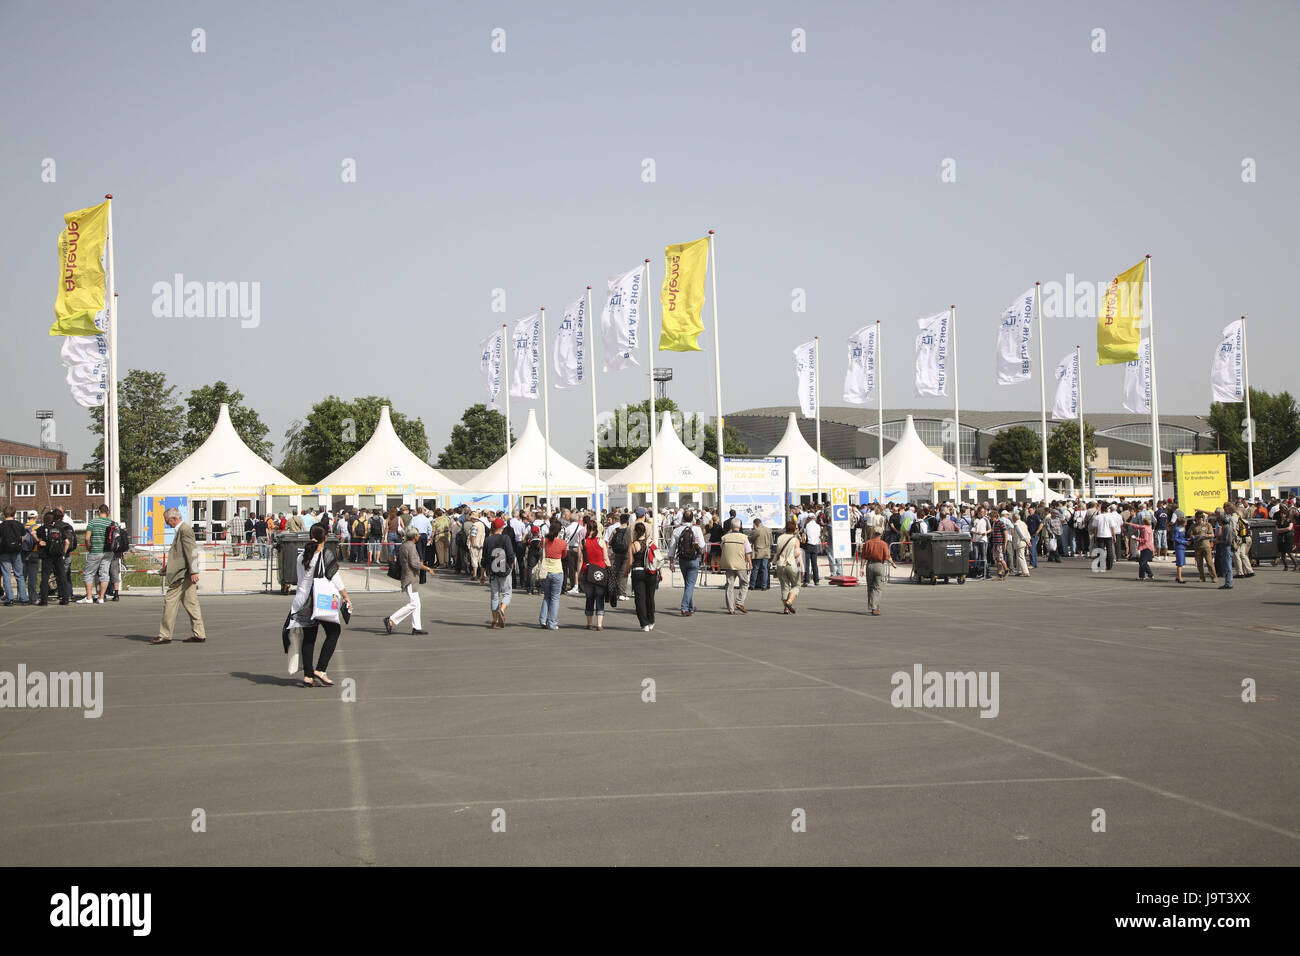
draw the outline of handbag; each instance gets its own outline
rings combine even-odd
[[[395,554],[389,561],[387,569],[387,577],[400,581],[402,577],[402,574],[398,558]]]
[[[339,623],[339,614],[342,603],[337,589],[330,579],[315,574],[320,565],[316,564],[313,568],[312,597],[312,620],[335,623]]]
[[[585,583],[589,585],[594,589],[604,589],[607,583],[608,576],[606,568],[589,563],[586,568],[584,576]]]

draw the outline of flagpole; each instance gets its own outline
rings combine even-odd
[[[716,429],[715,442],[717,460],[716,469],[716,504],[720,508],[722,500],[722,481],[723,437],[725,425],[722,412],[720,373],[720,356],[718,310],[716,287],[716,255],[714,230],[710,229],[708,233],[708,241],[709,265],[712,285],[711,294],[713,314],[713,337],[714,341]]]
[[[650,283],[650,259],[644,259],[645,276],[645,284],[649,332],[647,346],[649,389],[650,453],[651,491],[649,506],[652,516],[657,512],[656,452],[655,447],[656,431],[654,389],[654,355],[656,350],[653,323],[653,297],[649,295]],[[653,531],[653,523],[649,530]]]
[[[816,506],[819,511],[822,504],[821,466],[821,454],[820,402],[819,389],[820,374],[819,337],[814,335],[813,366],[814,403],[817,460],[816,458],[816,483],[817,489]]]
[[[876,386],[878,401],[878,477],[879,481],[878,500],[883,506],[884,496],[883,465],[884,452],[883,447],[883,358],[881,334],[881,321],[877,320],[876,350],[875,361]]]
[[[950,328],[952,344],[952,360],[954,395],[954,450],[955,472],[955,499],[959,507],[962,501],[960,482],[960,470],[961,456],[960,441],[961,437],[959,419],[959,394],[957,368],[956,330],[955,321],[956,309],[955,305],[950,305]]]
[[[1151,394],[1150,398],[1151,412],[1151,434],[1153,491],[1152,500],[1153,504],[1163,497],[1161,457],[1159,441],[1159,426],[1154,333],[1152,282],[1150,273],[1151,267],[1151,257],[1149,253],[1145,256],[1147,264],[1146,274],[1147,292],[1146,308],[1147,314],[1148,338],[1150,356]]]
[[[1042,330],[1041,297],[1040,283],[1035,281],[1035,300],[1037,323],[1038,353],[1038,367],[1040,383],[1041,423],[1041,448],[1042,476],[1044,493],[1042,498],[1045,502],[1048,498],[1049,487],[1048,480],[1048,446],[1045,389],[1045,374],[1043,334]]]
[[[1253,450],[1255,427],[1251,414],[1251,407],[1246,329],[1246,316],[1241,316],[1245,411],[1248,426],[1247,439],[1249,478],[1249,492],[1252,502],[1256,496]]]
[[[597,412],[596,381],[592,363],[595,352],[595,333],[596,323],[592,322],[591,303],[591,288],[589,284],[586,288],[586,308],[583,331],[585,345],[582,370],[591,380],[592,421],[593,435],[593,508],[599,509],[599,447],[597,429]],[[551,508],[549,499],[546,507]],[[586,335],[590,329],[590,336]]]
[[[505,433],[507,484],[506,511],[511,511],[513,503],[513,489],[511,463],[510,393],[511,380],[509,369],[509,351],[513,344],[513,338],[509,337],[507,324],[502,323],[502,335],[503,387],[505,394]]]
[[[109,353],[108,388],[104,418],[105,433],[104,438],[105,491],[111,519],[116,522],[121,520],[120,466],[117,391],[117,307],[116,299],[111,194],[106,194],[104,198],[108,201],[107,220],[107,265],[108,349]]]
[[[546,501],[549,509],[551,496],[551,479],[549,433],[549,396],[547,363],[545,359],[546,328],[545,317],[545,307],[540,307],[540,343],[538,360],[542,366],[542,379],[544,422],[544,435],[546,443],[544,452],[545,486]]]
[[[1079,423],[1080,473],[1080,489],[1079,493],[1081,497],[1086,497],[1087,493],[1085,447],[1085,430],[1082,391],[1082,379],[1081,346],[1076,344],[1076,362],[1078,402],[1077,412]]]

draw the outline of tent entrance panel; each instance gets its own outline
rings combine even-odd
[[[373,509],[376,505],[377,497],[373,495],[358,495],[358,508]]]
[[[226,499],[212,499],[210,503],[209,536],[210,540],[219,540],[223,534],[229,519],[229,506],[230,502]]]
[[[252,499],[237,499],[235,502],[235,512],[241,516],[247,518],[251,512],[253,503]]]
[[[339,511],[345,509],[347,505],[347,495],[332,495],[330,510],[335,511]]]
[[[286,495],[272,495],[270,510],[274,513],[278,514],[282,512],[287,513],[290,509],[290,496]]]

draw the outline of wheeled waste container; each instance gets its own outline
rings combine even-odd
[[[946,583],[954,576],[959,584],[964,584],[968,570],[971,550],[971,534],[963,532],[936,532],[928,534],[913,536],[912,541],[914,557],[913,574],[919,581],[927,581],[933,585],[941,577]]]
[[[1249,557],[1255,562],[1268,560],[1275,565],[1279,556],[1276,525],[1276,521],[1272,519],[1247,519],[1247,525],[1249,529],[1252,541]]]
[[[282,593],[286,594],[297,585],[299,560],[310,535],[305,532],[281,532],[277,541],[279,579]],[[325,543],[326,553],[337,559],[338,537],[333,534],[328,534]]]

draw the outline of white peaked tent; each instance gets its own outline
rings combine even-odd
[[[1275,486],[1279,492],[1300,487],[1300,447],[1290,456],[1271,468],[1255,475],[1255,481],[1257,492],[1261,486]]]
[[[509,451],[509,488],[507,478],[507,459],[505,455],[464,484],[465,491],[499,494],[512,493],[516,496],[543,497],[546,492],[546,441],[537,422],[535,410],[530,408],[524,429]],[[551,497],[558,503],[559,498],[584,498],[590,507],[594,484],[592,473],[570,462],[552,448],[549,452]],[[608,495],[607,483],[599,482],[601,496]]]
[[[818,487],[817,452],[804,438],[798,427],[796,413],[791,411],[785,433],[779,443],[769,452],[768,456],[788,456],[788,469],[790,493],[795,496],[802,495],[815,495]],[[820,485],[824,497],[829,500],[832,488],[842,487],[854,490],[861,488],[862,483],[859,477],[835,465],[823,456],[821,460]]]
[[[400,487],[406,493],[453,493],[462,491],[461,486],[434,469],[404,445],[392,426],[389,406],[384,405],[374,433],[366,444],[346,462],[318,483],[319,489],[348,494],[342,489],[359,488]]]
[[[261,499],[265,486],[292,484],[290,479],[255,454],[240,438],[232,423],[228,405],[222,402],[215,427],[203,444],[181,462],[137,495],[134,509],[137,540],[143,543],[162,543],[164,535],[162,513],[170,503],[180,508],[188,521],[207,514],[207,502],[216,501],[233,502],[239,499]],[[233,512],[227,509],[222,516],[227,517]],[[197,502],[205,503],[196,509]]]
[[[895,446],[885,455],[882,461],[859,473],[857,481],[862,488],[874,493],[880,486],[880,474],[883,467],[885,492],[905,490],[908,483],[922,483],[947,484],[950,491],[954,475],[954,467],[925,445],[915,430],[913,418],[909,415],[906,419],[903,432]],[[962,470],[962,484],[981,481],[981,477]]]
[[[679,504],[683,494],[692,496],[716,493],[716,472],[714,468],[691,452],[682,442],[673,426],[671,412],[664,411],[654,442],[655,485],[661,494],[668,494],[670,503]],[[642,494],[648,498],[651,491],[651,449],[648,448],[641,456],[608,479],[608,484],[616,499],[622,494],[630,506],[632,494]]]

